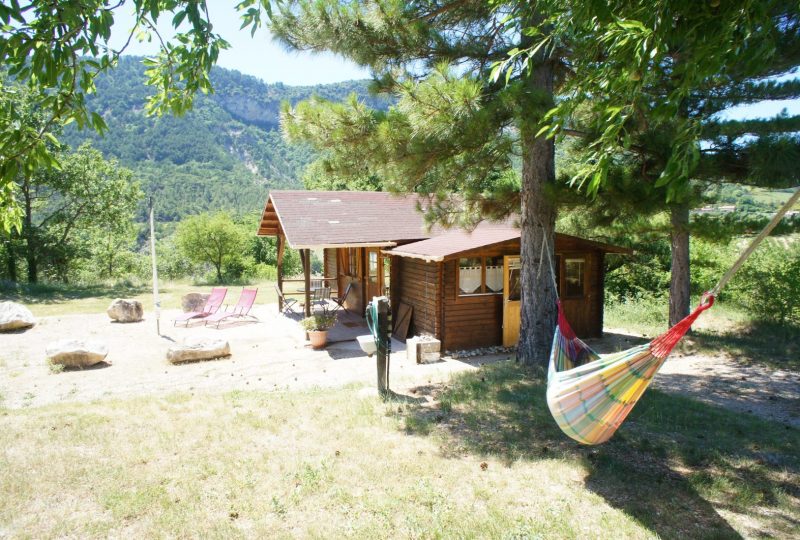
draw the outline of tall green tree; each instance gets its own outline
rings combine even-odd
[[[91,248],[84,241],[88,235],[102,230],[110,232],[126,227],[132,220],[141,192],[130,171],[120,167],[115,160],[105,160],[99,152],[86,143],[74,152],[53,153],[61,163],[58,170],[50,168],[39,169],[29,176],[20,176],[15,183],[21,198],[23,211],[21,231],[4,231],[5,240],[13,247],[15,253],[23,256],[26,264],[28,282],[35,283],[40,280],[40,271],[43,265],[51,277],[66,281],[73,261]]]
[[[509,67],[507,80],[491,81],[492,65],[533,41],[524,29],[533,26],[546,33],[543,22],[559,2],[523,2],[443,1],[409,3],[396,0],[353,2],[302,0],[279,3],[273,10],[270,29],[280,41],[293,49],[334,52],[374,71],[377,91],[393,93],[399,101],[387,111],[376,111],[354,99],[338,105],[318,98],[284,110],[283,128],[291,140],[305,141],[326,152],[325,169],[339,177],[378,176],[386,189],[431,195],[430,217],[446,223],[519,214],[521,223],[522,289],[521,328],[518,355],[522,362],[545,365],[555,324],[555,291],[541,255],[543,244],[553,248],[556,211],[554,153],[553,141],[537,135],[542,118],[554,104],[553,96],[561,80],[560,50],[549,47]],[[511,172],[514,159],[521,159],[521,180]]]
[[[230,215],[225,212],[218,212],[213,214],[205,213],[190,217],[184,220],[179,224],[175,234],[177,245],[187,259],[194,262],[213,266],[218,284],[223,281],[223,271],[227,266],[240,258],[245,244],[245,238],[241,231],[236,225]]]
[[[645,187],[627,202],[660,200],[671,216],[672,269],[670,291],[670,324],[674,324],[689,312],[690,275],[689,264],[689,211],[701,187],[696,182],[732,182],[769,187],[785,187],[800,184],[800,173],[796,165],[800,152],[800,116],[745,121],[721,120],[719,113],[730,107],[775,99],[800,98],[800,80],[783,76],[800,66],[800,11],[796,2],[779,0],[731,2],[656,1],[624,0],[607,2],[590,0],[570,3],[570,9],[555,14],[550,21],[554,29],[551,36],[538,36],[526,51],[513,51],[509,62],[519,56],[534,58],[539,48],[552,45],[554,36],[568,36],[572,46],[571,73],[558,106],[550,114],[550,132],[583,137],[582,165],[572,179],[593,195],[608,186],[610,192],[625,199],[628,192],[621,188],[632,178]]]

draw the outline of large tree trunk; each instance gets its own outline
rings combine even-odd
[[[537,118],[523,119],[521,127],[522,157],[521,216],[521,318],[518,348],[518,360],[529,365],[547,366],[556,320],[556,294],[551,273],[550,262],[554,257],[556,206],[547,187],[555,184],[554,141],[535,136],[537,125],[542,107],[547,108],[548,102],[552,102],[553,76],[551,63],[545,62],[535,68],[530,81],[533,95],[538,98]],[[550,252],[550,260],[542,248],[543,243]]]
[[[672,258],[669,303],[669,325],[672,326],[688,315],[690,311],[690,245],[689,222],[689,206],[685,204],[671,206],[671,254]]]

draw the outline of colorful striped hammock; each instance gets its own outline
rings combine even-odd
[[[558,301],[558,323],[555,331],[548,371],[547,404],[554,418],[566,435],[583,444],[600,444],[610,439],[634,407],[670,353],[701,313],[712,306],[715,298],[755,249],[774,228],[791,207],[800,201],[800,189],[798,189],[750,244],[712,290],[705,295],[696,309],[666,332],[647,344],[634,347],[628,350],[601,357],[576,336],[564,315],[562,305]],[[543,253],[548,256],[554,287],[557,291],[555,272],[546,239],[542,246]]]
[[[576,336],[564,315],[562,305],[558,301],[558,320],[551,352],[548,374],[547,399],[548,406],[555,420],[566,435],[583,444],[600,444],[610,439],[628,415],[649,385],[652,379],[680,339],[684,336],[698,316],[713,305],[714,297],[709,294],[693,312],[669,330],[649,343],[620,352],[601,357]]]

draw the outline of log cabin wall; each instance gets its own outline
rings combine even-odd
[[[503,294],[490,293],[464,296],[458,294],[458,258],[467,257],[488,257],[510,255],[518,255],[520,251],[519,239],[459,254],[457,258],[446,260],[443,264],[443,310],[444,314],[443,343],[443,350],[461,350],[498,345],[502,344],[503,312]]]
[[[442,341],[444,350],[472,349],[502,344],[503,312],[503,295],[490,293],[464,296],[458,294],[458,257],[490,257],[520,254],[520,240],[511,241],[459,254],[457,258],[448,259],[443,263],[442,310]],[[603,276],[604,252],[590,248],[569,238],[558,238],[555,249],[557,258],[560,264],[557,270],[560,290],[564,290],[565,266],[567,259],[584,260],[584,295],[562,298],[566,315],[576,333],[581,337],[598,337],[602,335],[603,315]]]
[[[559,272],[561,295],[561,299],[565,315],[573,329],[579,337],[598,337],[602,336],[603,314],[603,275],[604,253],[598,250],[584,251],[567,250],[565,251],[557,250],[557,255],[560,262]],[[584,275],[585,283],[583,296],[569,296],[565,290],[566,271],[565,267],[567,259],[585,259]]]
[[[418,259],[399,257],[393,257],[392,268],[391,292],[393,312],[393,316],[396,320],[398,306],[401,302],[413,308],[411,324],[408,335],[429,334],[441,339],[440,297],[439,286],[439,273],[440,263],[426,262]]]

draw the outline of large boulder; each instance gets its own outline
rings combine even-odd
[[[187,336],[184,340],[182,345],[171,347],[167,352],[167,360],[174,364],[226,357],[231,355],[229,343],[223,339],[207,338],[192,336]]]
[[[0,331],[11,331],[33,327],[37,321],[31,312],[24,306],[17,303],[7,301],[5,302],[0,302]]]
[[[188,293],[182,297],[182,308],[184,312],[197,312],[202,311],[210,295],[209,293]]]
[[[103,343],[96,341],[86,341],[75,339],[64,339],[50,344],[46,348],[46,354],[48,361],[52,364],[58,364],[70,368],[82,368],[89,367],[104,361],[108,353],[108,347]]]
[[[111,304],[107,310],[108,316],[112,319],[122,323],[137,322],[141,321],[143,317],[143,311],[142,304],[137,300],[115,299]]]

